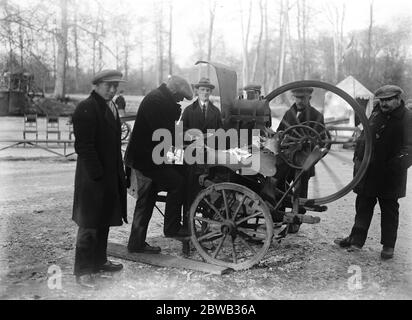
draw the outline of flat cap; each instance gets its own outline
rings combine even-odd
[[[209,79],[204,77],[200,79],[198,83],[193,86],[196,88],[203,87],[210,88],[212,90],[216,87],[212,84],[211,83]]]
[[[311,95],[314,89],[310,87],[299,87],[301,88],[292,89],[291,91],[293,96],[297,96],[298,97],[302,96]]]
[[[193,98],[193,93],[190,85],[186,80],[179,76],[170,76],[167,83],[167,87],[174,93],[179,93],[183,95],[187,100],[192,100]]]
[[[250,84],[246,85],[243,89],[243,90],[248,91],[261,91],[262,86],[257,84]]]
[[[380,99],[385,99],[400,95],[403,95],[403,90],[399,87],[395,85],[384,85],[376,90],[374,96],[375,94],[375,98]]]
[[[109,70],[103,70],[97,73],[92,80],[92,84],[95,85],[101,82],[124,82],[126,81],[122,79],[123,74],[119,71],[111,69],[107,69]]]

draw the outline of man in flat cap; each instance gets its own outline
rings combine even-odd
[[[190,234],[181,226],[181,211],[184,198],[184,178],[172,165],[155,163],[153,156],[154,149],[160,143],[152,138],[154,132],[159,129],[166,129],[174,140],[175,132],[175,123],[181,116],[181,106],[177,103],[185,99],[190,100],[194,97],[189,83],[184,79],[178,76],[171,76],[168,81],[146,95],[139,107],[130,141],[126,151],[125,158],[126,166],[137,171],[145,177],[149,178],[151,182],[145,184],[143,189],[139,189],[128,246],[129,252],[159,253],[161,249],[150,245],[145,241],[149,222],[151,218],[155,203],[157,192],[161,190],[167,192],[164,223],[164,236],[169,237],[186,237]],[[172,140],[172,145],[176,144]]]
[[[277,129],[278,132],[283,131],[292,126],[300,124],[303,124],[312,128],[319,132],[322,131],[324,124],[324,118],[322,114],[312,106],[310,102],[313,90],[311,87],[301,87],[291,90],[292,94],[295,101],[288,111],[284,115]],[[295,178],[296,170],[290,167],[287,163],[283,161],[281,157],[278,157],[279,161],[277,161],[277,171],[275,177],[278,180],[277,185],[279,189],[284,190],[286,182],[290,183]],[[312,168],[301,176],[299,189],[298,193],[301,198],[307,198],[309,179],[315,175],[315,169]],[[299,229],[300,226],[296,224],[290,224],[288,233],[296,233]],[[299,214],[303,214],[307,212],[302,206],[299,210]]]
[[[366,241],[368,231],[372,218],[375,205],[378,200],[381,211],[381,242],[383,246],[380,257],[385,260],[393,258],[399,220],[399,208],[398,199],[406,196],[407,170],[412,163],[412,156],[411,111],[406,108],[403,98],[403,92],[400,87],[393,85],[386,85],[375,91],[375,99],[379,99],[369,119],[369,125],[371,130],[373,151],[371,161],[364,177],[354,190],[357,195],[355,205],[356,212],[354,225],[349,236],[345,238],[339,238],[334,241],[339,245],[352,251],[361,249]],[[356,174],[364,153],[364,134],[362,133],[356,145],[354,157],[354,170]]]
[[[256,100],[260,99],[261,91],[261,85],[255,84],[247,84],[243,89],[246,93],[246,99],[251,100]]]
[[[75,150],[78,155],[76,168],[74,188],[73,219],[79,227],[77,236],[74,269],[77,281],[86,285],[91,285],[94,279],[93,274],[103,271],[113,272],[121,270],[123,266],[108,260],[106,252],[109,227],[122,225],[123,221],[127,222],[126,198],[126,182],[121,151],[121,135],[119,115],[112,100],[117,90],[119,82],[123,82],[121,73],[115,70],[105,70],[95,75],[92,82],[94,88],[89,97],[78,104],[72,117],[75,140]]]

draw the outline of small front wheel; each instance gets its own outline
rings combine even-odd
[[[258,263],[269,249],[273,235],[273,221],[268,207],[261,197],[251,190],[244,186],[232,183],[217,183],[201,191],[194,201],[190,209],[190,223],[192,238],[192,242],[199,253],[207,262],[237,270],[247,269]]]

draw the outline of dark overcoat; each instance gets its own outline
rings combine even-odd
[[[324,125],[324,118],[322,114],[312,106],[308,106],[305,110],[300,113],[299,117],[297,117],[297,107],[294,103],[285,113],[276,131],[281,131],[285,130],[290,126],[297,125],[304,122],[309,121],[314,121],[320,123]],[[309,126],[317,130],[321,130],[321,128],[318,129],[315,124],[311,123]]]
[[[75,150],[78,155],[75,177],[73,213],[72,218],[80,227],[93,228],[109,226],[122,226],[122,218],[127,223],[126,190],[125,175],[121,151],[121,133],[119,115],[116,119],[103,98],[93,91],[89,97],[77,106],[72,118],[75,137]]]
[[[223,127],[221,115],[220,110],[209,101],[206,114],[206,119],[204,119],[202,110],[199,104],[198,98],[194,103],[186,107],[183,112],[182,119],[184,131],[194,128],[199,130],[203,132],[203,133],[207,133],[207,129],[212,129],[216,130]]]
[[[156,165],[153,161],[152,156],[153,149],[159,144],[159,141],[153,141],[152,137],[154,132],[158,129],[167,129],[174,140],[175,128],[175,123],[180,117],[181,113],[181,109],[180,105],[176,103],[171,93],[164,83],[144,97],[139,107],[130,140],[125,155],[125,162],[127,166],[141,171],[152,170],[156,169]]]
[[[402,101],[402,105],[387,115],[381,112],[379,104],[375,107],[369,119],[369,124],[372,135],[372,156],[366,174],[360,182],[354,189],[355,193],[371,197],[378,197],[386,199],[395,199],[405,197],[407,180],[407,169],[411,165],[412,145],[411,129],[412,123],[411,112],[406,108]],[[363,156],[364,150],[364,135],[362,133],[356,146],[354,158],[355,162],[355,174],[357,169],[357,165]]]
[[[307,121],[313,121],[307,125],[314,129],[318,132],[320,132],[325,129],[313,122],[316,122],[322,124],[324,127],[324,118],[322,114],[317,110],[313,107],[309,105],[308,107],[297,116],[297,107],[295,102],[285,113],[276,131],[285,131],[288,127],[300,124]],[[313,177],[315,174],[315,168],[313,167],[306,173],[307,177]],[[279,169],[284,166],[283,162],[279,156],[278,166],[278,170]]]

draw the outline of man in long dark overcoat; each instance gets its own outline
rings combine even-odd
[[[175,122],[180,118],[181,108],[178,103],[185,98],[191,100],[193,96],[189,83],[184,79],[178,76],[172,76],[168,81],[146,95],[139,106],[132,134],[125,155],[125,162],[128,167],[136,170],[151,180],[151,184],[146,184],[144,190],[140,190],[136,204],[131,232],[129,239],[128,248],[130,252],[137,252],[156,253],[160,252],[160,248],[151,246],[145,241],[149,222],[151,218],[156,199],[157,191],[167,191],[164,222],[164,236],[169,237],[182,237],[190,235],[183,228],[181,224],[181,212],[184,199],[184,178],[174,166],[155,159],[160,156],[156,154],[155,149],[159,142],[152,137],[159,129],[171,136],[171,144],[175,146]],[[159,157],[166,159],[166,155],[164,154]]]
[[[292,95],[296,101],[285,113],[276,131],[284,131],[292,126],[303,124],[312,128],[320,134],[324,129],[324,118],[322,114],[310,104],[311,96],[314,88],[303,87],[292,90]],[[295,179],[294,178],[296,170],[291,167],[280,157],[278,157],[277,166],[277,171],[275,177],[278,181],[277,184],[279,189],[283,190],[285,183]],[[315,168],[312,168],[301,176],[300,183],[299,196],[302,198],[307,198],[308,190],[308,185],[309,179],[315,175]],[[294,233],[298,231],[300,225],[291,225],[289,228],[289,233]],[[299,213],[303,214],[307,211],[303,207],[299,208]]]
[[[383,247],[381,253],[381,259],[388,259],[393,258],[399,220],[399,208],[398,199],[406,196],[407,170],[411,164],[412,146],[411,128],[412,124],[411,113],[405,106],[402,89],[393,85],[386,85],[375,91],[375,98],[380,100],[375,107],[369,119],[372,136],[372,157],[366,173],[354,190],[357,195],[355,205],[356,212],[354,225],[350,235],[343,239],[339,238],[334,241],[339,245],[354,250],[361,249],[366,240],[375,205],[378,200],[381,210],[381,243]],[[363,133],[358,141],[355,151],[354,160],[354,172],[356,173],[364,154],[364,138]]]
[[[82,281],[93,274],[100,271],[117,271],[122,269],[122,265],[107,260],[107,241],[110,226],[122,226],[123,220],[127,223],[126,196],[126,183],[121,151],[121,135],[119,115],[112,100],[119,84],[122,80],[122,74],[115,70],[104,70],[96,75],[93,80],[94,89],[86,100],[81,101],[76,108],[72,118],[75,137],[75,150],[78,155],[76,168],[74,190],[73,219],[79,227],[77,236],[74,271],[78,281]],[[85,283],[92,279],[87,279]]]

